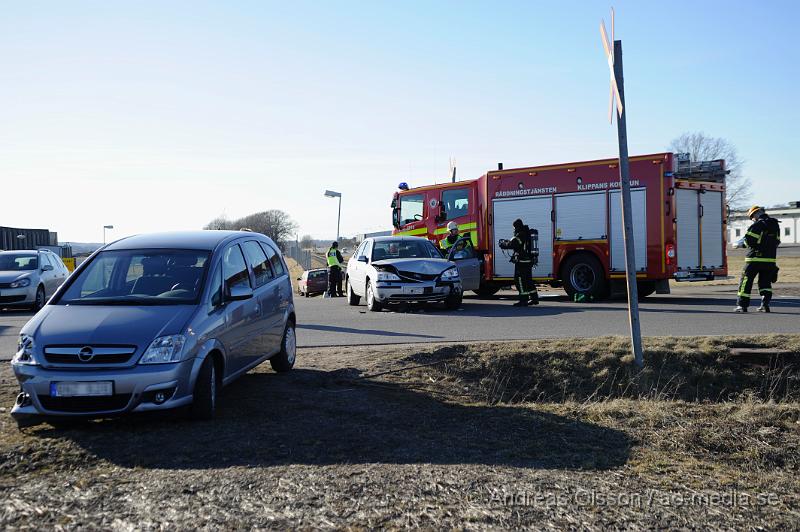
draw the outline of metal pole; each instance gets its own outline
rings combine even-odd
[[[622,114],[618,119],[619,164],[622,195],[622,209],[623,219],[627,286],[629,318],[632,346],[635,358],[635,365],[643,367],[643,358],[638,303],[638,289],[636,280],[635,257],[631,207],[631,198],[626,123],[627,108],[625,104],[622,53],[622,47],[621,40],[615,40],[614,45],[614,72],[623,110]]]
[[[337,222],[337,232],[336,241],[338,242],[340,237],[339,233],[340,227],[341,205],[341,194],[340,194],[338,199],[339,199],[338,211]]]
[[[104,225],[103,230],[103,243],[105,246],[106,242],[106,228]]]

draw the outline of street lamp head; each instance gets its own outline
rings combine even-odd
[[[324,196],[333,198],[340,197],[341,197],[341,193],[329,190],[326,190],[324,194]]]
[[[112,229],[115,227],[112,225],[104,225],[104,229]]]

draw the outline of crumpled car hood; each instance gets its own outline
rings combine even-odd
[[[445,259],[417,258],[408,258],[404,259],[387,259],[373,262],[372,267],[388,266],[392,266],[401,271],[411,272],[429,275],[434,275],[439,274],[455,265],[454,263]]]

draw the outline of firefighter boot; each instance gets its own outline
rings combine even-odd
[[[515,303],[514,302],[513,306],[518,307],[527,307],[529,304],[530,303],[526,300],[522,300]]]
[[[529,297],[529,304],[532,305],[538,305],[539,303],[538,293],[534,291]]]
[[[747,307],[745,307],[740,305],[735,308],[735,312],[738,313],[747,313]]]
[[[756,311],[761,312],[770,313],[770,306],[769,306],[771,298],[771,292],[766,292],[762,295],[761,302],[761,306]]]

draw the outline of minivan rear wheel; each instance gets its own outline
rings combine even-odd
[[[217,391],[218,385],[215,365],[212,356],[207,356],[200,369],[195,386],[193,396],[193,401],[190,408],[190,415],[192,419],[199,420],[208,420],[213,418],[216,409]]]
[[[296,335],[294,323],[288,321],[286,325],[281,344],[281,351],[270,359],[270,363],[272,367],[276,372],[281,373],[286,372],[292,369],[296,359]]]

